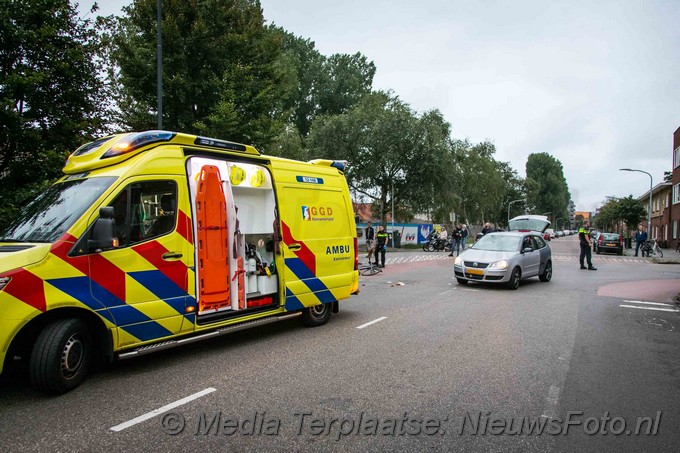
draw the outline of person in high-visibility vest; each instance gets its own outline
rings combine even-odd
[[[386,246],[388,238],[388,234],[384,229],[383,225],[378,226],[378,231],[376,235],[376,241],[377,243],[375,251],[375,260],[378,265],[378,258],[380,254],[381,259],[380,263],[380,267],[385,267],[385,262]]]
[[[591,241],[589,227],[589,221],[585,220],[582,227],[579,228],[578,232],[580,244],[580,254],[579,258],[580,264],[580,269],[597,270],[592,264],[592,258]],[[586,258],[588,265],[587,269],[584,263],[584,259]]]

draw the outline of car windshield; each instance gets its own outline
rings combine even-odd
[[[479,239],[480,240],[471,247],[474,249],[488,251],[503,251],[505,252],[518,251],[519,241],[520,238],[516,236],[508,236],[500,234],[488,234]]]
[[[528,216],[526,217],[518,217],[514,218],[509,221],[509,231],[536,231],[541,232],[545,231],[550,224],[546,217],[542,216]]]
[[[0,242],[53,242],[60,238],[73,224],[114,181],[116,177],[96,177],[87,179],[69,180],[53,185],[27,205],[23,209],[15,221],[10,224],[0,235]]]
[[[619,234],[615,233],[603,233],[602,235],[604,240],[608,240],[606,241],[613,240],[619,240]]]

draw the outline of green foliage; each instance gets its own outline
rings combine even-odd
[[[536,153],[529,155],[526,165],[526,180],[527,195],[529,207],[538,213],[551,212],[552,218],[569,219],[568,205],[571,198],[566,181],[563,174],[563,168],[561,162],[550,155],[546,153]]]
[[[356,106],[344,114],[319,117],[313,124],[308,141],[311,157],[321,157],[349,160],[351,165],[346,174],[349,185],[355,194],[369,198],[378,203],[380,217],[383,222],[391,208],[391,197],[394,192],[395,207],[402,212],[412,212],[425,206],[432,208],[435,203],[442,203],[437,198],[451,173],[451,168],[446,166],[446,154],[450,152],[449,145],[450,126],[443,119],[439,111],[428,112],[419,117],[404,103],[390,93],[377,92],[362,98]]]
[[[489,142],[485,142],[473,145],[466,141],[457,141],[455,145],[455,153],[457,164],[454,176],[454,193],[457,199],[456,210],[466,218],[468,223],[479,224],[490,221],[498,225],[507,223],[507,208],[509,201],[525,197],[521,179],[508,163],[494,160],[495,146]],[[512,208],[517,209],[516,205]]]
[[[298,37],[280,28],[270,27],[281,36],[283,66],[285,66],[290,77],[291,89],[284,108],[290,113],[290,122],[294,124],[302,137],[307,137],[314,119],[320,115],[335,115],[345,113],[371,91],[372,81],[376,70],[375,65],[359,52],[353,55],[337,54],[325,57],[316,50],[312,41]]]
[[[282,65],[280,35],[264,26],[264,20],[259,2],[254,0],[164,0],[162,12],[163,70],[163,128],[212,136],[261,146],[269,143],[285,129],[284,102],[290,88],[290,77]],[[120,68],[116,80],[120,113],[119,120],[124,127],[139,130],[155,128],[157,108],[156,89],[156,0],[136,0],[124,10],[126,14],[112,31],[113,39],[112,58]]]
[[[621,222],[625,223],[629,230],[635,229],[642,219],[646,217],[646,211],[643,203],[629,195],[628,197],[622,198],[608,197],[603,205],[594,221],[597,228],[607,231],[619,230],[619,226]]]
[[[83,142],[104,130],[107,118],[105,99],[107,93],[102,82],[97,76],[97,63],[100,50],[98,36],[91,22],[80,20],[75,9],[66,0],[56,1],[26,0],[20,1],[5,0],[0,3],[0,101],[3,107],[0,111],[0,122],[3,126],[0,142],[0,223],[6,226],[24,204],[53,180],[57,178],[68,154]]]

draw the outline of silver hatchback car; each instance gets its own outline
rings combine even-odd
[[[457,257],[454,262],[454,273],[459,284],[466,284],[470,281],[475,281],[493,283],[502,283],[513,289],[517,289],[522,279],[538,276],[541,281],[546,282],[550,281],[552,277],[552,266],[551,251],[549,246],[542,237],[542,233],[551,224],[545,216],[526,215],[513,218],[509,223],[510,231],[490,233],[482,237],[471,247]]]

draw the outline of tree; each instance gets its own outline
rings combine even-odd
[[[426,205],[431,208],[440,201],[436,196],[440,189],[449,185],[451,169],[444,165],[441,158],[449,151],[449,140],[450,128],[438,111],[427,112],[419,117],[408,106],[391,93],[377,92],[363,97],[357,105],[344,114],[318,117],[312,125],[308,142],[311,157],[322,157],[348,160],[351,164],[346,174],[349,185],[354,194],[366,197],[377,204],[381,221],[385,222],[387,212],[391,209],[392,193],[398,210],[410,212]]]
[[[333,115],[345,113],[359,102],[361,98],[371,92],[373,78],[376,70],[375,65],[360,53],[350,54],[336,54],[326,57],[317,51],[313,42],[296,36],[280,28],[272,26],[273,30],[281,36],[283,65],[288,68],[292,78],[290,95],[286,101],[285,107],[290,114],[290,120],[296,127],[302,137],[307,137],[313,120],[320,115]]]
[[[502,165],[494,159],[495,146],[488,141],[473,145],[466,141],[458,141],[456,145],[456,156],[459,163],[455,178],[454,188],[458,199],[458,211],[462,213],[469,224],[482,223],[486,221],[498,222],[501,213],[508,213],[504,209],[503,204],[512,182],[508,186],[505,179],[513,177],[509,173],[509,164]]]
[[[642,203],[631,195],[627,197],[623,198],[607,197],[594,221],[595,225],[602,230],[619,230],[619,226],[621,222],[625,223],[628,231],[634,229],[646,215],[646,211]]]
[[[108,94],[102,81],[96,76],[100,42],[92,21],[78,19],[77,10],[66,0],[45,2],[37,0],[5,0],[0,5],[0,19],[3,25],[0,29],[0,96],[3,107],[0,111],[0,122],[3,126],[0,138],[0,223],[5,225],[16,216],[17,210],[43,188],[57,178],[68,154],[84,142],[105,130],[107,115],[105,99]]]
[[[527,194],[528,203],[532,209],[539,213],[546,212],[551,212],[554,218],[569,218],[568,206],[571,198],[566,181],[564,177],[562,164],[552,156],[546,153],[534,153],[529,155],[526,165],[526,172]]]
[[[635,229],[636,227],[647,214],[645,208],[642,203],[631,195],[628,196],[618,201],[618,217],[627,225],[627,229],[630,230]]]
[[[279,34],[266,27],[259,2],[254,0],[163,0],[162,16],[163,64],[163,128],[229,139],[264,147],[284,130],[285,119],[284,102],[290,89],[291,78],[281,60],[281,39]],[[116,79],[121,126],[138,130],[154,128],[156,124],[157,105],[156,92],[156,0],[135,0],[133,4],[123,9],[126,14],[112,31],[114,48],[111,55],[120,69]]]

